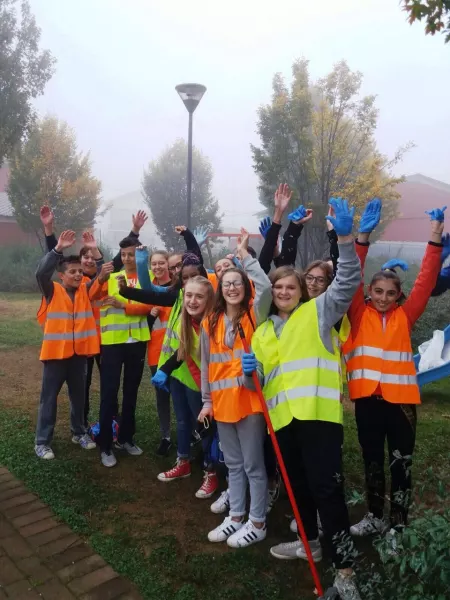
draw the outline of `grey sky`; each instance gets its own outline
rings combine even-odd
[[[450,183],[450,78],[450,44],[445,45],[442,36],[425,36],[422,23],[410,27],[397,0],[323,0],[314,3],[309,0],[228,0],[225,4],[203,0],[127,0],[31,0],[32,9],[42,30],[42,46],[49,48],[58,60],[57,71],[37,104],[41,114],[50,113],[68,121],[76,132],[80,150],[91,151],[94,174],[103,181],[103,198],[108,199],[139,188],[143,168],[174,140],[187,134],[187,113],[173,87],[180,82],[193,81],[205,84],[208,90],[195,114],[194,143],[211,159],[215,173],[214,190],[226,215],[225,224],[237,226],[242,222],[256,231],[256,222],[249,216],[259,208],[249,145],[258,141],[255,131],[257,106],[270,100],[272,75],[279,70],[289,77],[292,60],[303,55],[309,59],[312,79],[325,75],[336,61],[345,58],[352,69],[364,72],[363,92],[376,94],[380,115],[377,138],[380,150],[392,155],[398,146],[412,140],[419,146],[408,154],[398,172],[407,174],[418,172]]]

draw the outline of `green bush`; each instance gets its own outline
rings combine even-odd
[[[0,291],[5,292],[35,292],[39,290],[36,279],[35,274],[37,265],[43,254],[42,250],[38,247],[34,247],[18,245],[2,247],[0,254]]]

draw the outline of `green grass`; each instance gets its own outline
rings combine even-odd
[[[58,517],[87,539],[112,567],[135,582],[146,600],[198,600],[211,597],[217,600],[301,600],[313,597],[313,587],[306,563],[275,561],[267,552],[272,543],[292,539],[288,531],[289,521],[286,516],[290,511],[285,497],[281,498],[268,522],[269,540],[240,552],[207,543],[205,534],[221,520],[209,511],[209,501],[199,501],[193,497],[201,479],[201,467],[195,463],[191,479],[166,485],[156,481],[156,475],[172,463],[174,455],[167,459],[157,459],[154,453],[159,438],[153,393],[147,368],[139,395],[137,415],[137,441],[144,450],[144,456],[137,458],[120,456],[118,466],[110,471],[100,466],[97,451],[84,452],[69,441],[67,398],[63,397],[59,404],[59,417],[54,444],[56,460],[48,462],[38,461],[33,452],[35,405],[28,397],[25,404],[17,401],[18,408],[11,408],[10,403],[0,406],[0,463],[6,466],[49,505]],[[450,382],[445,381],[425,387],[424,404],[420,410],[414,474],[416,480],[421,480],[430,465],[447,468],[450,450]],[[363,489],[362,463],[354,419],[351,413],[346,413],[344,453],[347,491]],[[20,351],[20,346],[36,342],[38,330],[30,335],[30,318],[24,310],[18,319],[7,321],[0,313],[0,334],[8,332],[8,354]],[[2,377],[2,387],[9,385],[8,395],[3,389],[3,399],[14,393],[14,382]],[[327,561],[320,566],[324,583],[331,582]],[[93,392],[92,415],[98,413],[98,393]],[[364,509],[363,505],[352,509],[352,519],[359,517]],[[34,393],[37,399],[40,384],[37,380]],[[25,300],[14,297],[16,307]]]

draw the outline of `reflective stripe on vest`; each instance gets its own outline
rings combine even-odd
[[[205,320],[202,325],[206,334],[209,338],[210,351],[208,369],[208,377],[212,403],[215,419],[222,422],[235,423],[248,416],[262,411],[258,396],[255,391],[249,390],[244,385],[244,378],[242,370],[241,358],[244,353],[242,341],[239,335],[235,336],[233,348],[229,348],[225,343],[226,332],[225,319],[223,313],[218,320],[214,336],[210,336],[210,320]],[[247,314],[240,320],[245,337],[249,346],[254,330],[251,320]],[[251,312],[252,320],[256,323],[256,318],[252,309]]]
[[[152,331],[156,331],[166,329],[168,325],[168,321],[165,321],[161,322],[159,318],[159,316],[155,321],[153,325]]]
[[[332,352],[325,347],[320,336],[316,300],[311,300],[301,305],[289,318],[278,337],[271,319],[259,326],[253,337],[252,348],[263,370],[264,384],[263,392],[275,432],[288,425],[294,418],[300,420],[319,420],[343,424],[343,410],[341,402],[341,393],[342,385],[339,347],[334,347]],[[333,339],[338,335],[334,332]]]
[[[72,357],[73,355],[88,356],[98,354],[100,350],[97,330],[95,325],[95,321],[86,283],[81,283],[78,289],[73,292],[73,299],[61,284],[54,282],[53,294],[48,306],[45,298],[42,302],[38,317],[44,329],[43,341],[39,360],[60,360]]]
[[[387,319],[369,304],[365,308],[355,339],[350,339],[345,345],[345,352],[349,394],[352,401],[379,393],[387,402],[403,404],[420,404],[420,392],[417,384],[416,371],[413,360],[408,319],[402,307],[397,307],[392,311]]]
[[[101,341],[102,345],[112,345],[126,343],[130,337],[137,341],[147,342],[150,338],[150,334],[146,315],[127,315],[125,311],[126,304],[137,304],[133,301],[128,301],[120,296],[118,282],[115,277],[111,277],[108,282],[108,295],[117,298],[125,307],[120,309],[110,305],[105,305],[100,308],[100,327]],[[140,289],[139,281],[135,288]],[[121,273],[127,276],[123,270]]]

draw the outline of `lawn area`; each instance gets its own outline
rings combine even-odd
[[[175,458],[175,452],[167,459],[158,459],[154,453],[159,438],[153,393],[146,368],[138,403],[136,440],[146,453],[140,458],[120,456],[117,468],[109,470],[101,467],[97,451],[85,452],[71,443],[68,416],[68,399],[65,391],[61,394],[54,446],[56,460],[47,463],[38,461],[33,452],[34,427],[41,381],[41,365],[38,359],[41,332],[34,318],[40,299],[37,295],[0,294],[0,463],[7,467],[50,506],[59,518],[67,523],[81,535],[120,573],[131,578],[146,599],[171,600],[304,600],[313,597],[313,586],[306,563],[275,561],[268,553],[271,544],[292,539],[289,529],[289,508],[285,496],[280,499],[268,521],[269,538],[263,543],[242,551],[233,551],[225,545],[212,545],[207,540],[206,533],[221,520],[209,511],[209,501],[198,500],[193,496],[201,481],[201,468],[196,464],[190,479],[165,485],[157,481],[156,474],[171,465]],[[450,452],[450,383],[446,381],[426,387],[424,394],[424,405],[420,410],[414,477],[419,480],[431,465],[447,469]],[[363,480],[360,454],[353,417],[350,410],[346,414],[345,448],[347,488],[361,491]],[[98,409],[98,378],[96,372],[93,384],[92,417],[95,421]],[[319,566],[325,583],[331,583],[328,560]],[[360,517],[365,507],[358,506],[351,509],[352,520]]]

